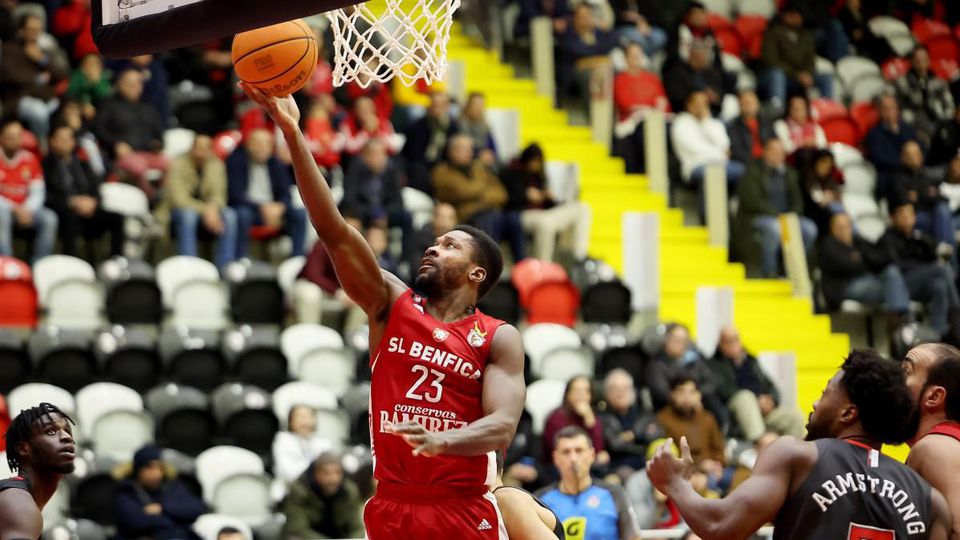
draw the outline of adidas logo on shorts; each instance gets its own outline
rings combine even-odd
[[[483,531],[492,529],[492,527],[488,521],[484,518],[480,523],[477,528],[478,531]]]

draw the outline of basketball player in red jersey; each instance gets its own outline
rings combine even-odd
[[[425,253],[415,283],[417,291],[410,290],[396,277],[378,268],[375,256],[361,235],[346,223],[310,153],[298,125],[300,114],[292,97],[272,98],[242,83],[247,95],[264,107],[284,135],[290,149],[298,186],[313,225],[330,255],[345,292],[366,312],[369,320],[372,380],[370,418],[378,492],[365,506],[364,517],[368,540],[439,539],[506,539],[506,532],[494,498],[486,486],[496,477],[495,450],[506,448],[512,439],[524,404],[523,350],[517,329],[478,312],[475,303],[499,280],[503,262],[497,244],[480,230],[462,225],[443,235]]]
[[[943,494],[954,515],[952,538],[960,540],[960,473],[960,415],[960,350],[946,344],[932,343],[918,346],[909,351],[901,364],[906,374],[906,382],[912,393],[917,407],[916,431],[909,443],[911,447],[906,463]]]

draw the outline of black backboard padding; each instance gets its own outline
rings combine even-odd
[[[91,5],[93,12],[92,31],[95,43],[102,55],[111,58],[123,58],[159,52],[192,45],[233,35],[237,33],[360,3],[355,0],[204,0],[158,13],[104,26],[102,22],[102,0],[92,0]]]

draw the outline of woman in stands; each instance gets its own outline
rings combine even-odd
[[[272,451],[275,467],[275,476],[289,484],[297,480],[312,462],[322,453],[333,449],[333,444],[331,440],[316,431],[316,412],[310,407],[303,405],[297,405],[291,408],[288,417],[288,431],[277,432],[272,445]]]
[[[827,140],[821,127],[812,119],[809,100],[805,95],[795,95],[788,100],[788,106],[785,116],[774,124],[774,132],[781,142],[790,162],[799,170],[803,170],[812,158],[815,151],[827,147]]]
[[[564,394],[563,403],[549,415],[546,421],[542,437],[544,449],[543,456],[549,461],[553,453],[555,435],[563,428],[572,425],[582,427],[589,434],[597,454],[596,464],[602,466],[609,463],[610,458],[608,453],[605,449],[601,423],[592,405],[593,401],[593,391],[590,379],[585,376],[577,376],[568,381]]]

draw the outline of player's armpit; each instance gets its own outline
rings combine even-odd
[[[792,478],[800,462],[813,462],[816,458],[816,450],[791,437],[781,437],[767,447],[760,456],[750,477],[723,499],[705,499],[695,492],[687,481],[675,482],[676,489],[669,489],[667,495],[674,501],[691,530],[700,536],[717,540],[746,539],[762,526],[772,521],[786,500],[790,492]]]
[[[42,516],[34,501],[28,492],[17,489],[11,489],[4,492],[0,499],[0,540],[34,540],[40,537],[42,533]]]
[[[482,402],[485,416],[463,428],[446,431],[440,434],[444,439],[444,454],[472,456],[506,448],[511,442],[524,407],[526,388],[523,372],[524,356],[519,332],[513,326],[505,324],[496,329],[483,377]]]

